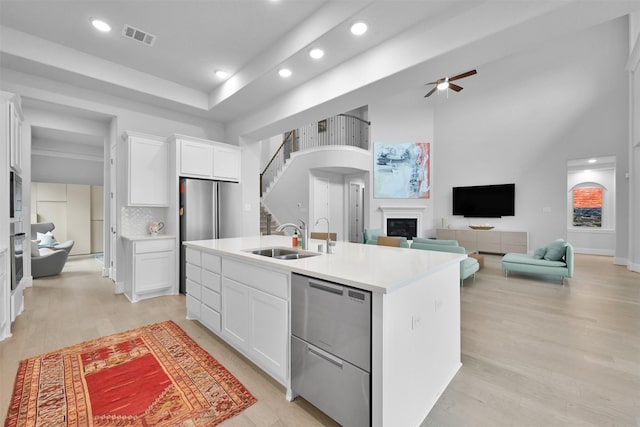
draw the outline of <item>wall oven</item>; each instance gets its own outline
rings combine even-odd
[[[12,171],[10,173],[10,198],[9,202],[10,208],[10,218],[20,220],[22,211],[22,179],[16,172]]]
[[[14,222],[10,224],[10,251],[11,273],[11,290],[15,290],[18,286],[23,277],[23,271],[24,259],[23,255],[24,251],[24,246],[26,237],[24,232],[22,232],[22,222]]]

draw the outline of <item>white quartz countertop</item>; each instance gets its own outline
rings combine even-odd
[[[155,235],[147,234],[143,234],[141,235],[121,235],[122,238],[128,240],[134,241],[147,240],[172,239],[176,238],[177,237],[173,235],[161,234]]]
[[[332,248],[332,254],[323,253],[317,256],[292,260],[282,260],[249,253],[245,250],[269,247],[284,247],[291,248],[291,237],[277,235],[263,236],[219,239],[211,240],[189,241],[183,243],[188,247],[264,266],[306,275],[380,293],[389,293],[408,285],[417,278],[427,276],[453,264],[458,264],[467,255],[440,252],[343,242],[337,242]],[[326,244],[324,240],[311,239],[308,251],[317,253],[317,245],[322,243],[326,251]]]

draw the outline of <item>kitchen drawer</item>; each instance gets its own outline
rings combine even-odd
[[[230,260],[225,258],[222,264],[222,271],[223,275],[241,283],[248,285],[269,294],[288,300],[288,274],[283,272],[271,270]]]
[[[201,279],[200,283],[205,287],[210,289],[216,292],[220,293],[221,286],[221,282],[220,275],[206,270],[202,270]]]
[[[189,295],[187,295],[186,300],[187,318],[193,320],[199,320],[201,316],[201,305],[200,301]]]
[[[201,268],[195,265],[188,263],[186,265],[186,277],[191,280],[199,284],[201,284]]]
[[[220,314],[203,304],[201,305],[200,320],[205,326],[216,332],[220,332]]]
[[[135,252],[136,254],[157,252],[174,251],[174,239],[167,239],[152,240],[138,241],[135,242]]]
[[[291,340],[291,387],[294,393],[301,396],[339,423],[346,426],[370,426],[370,375],[359,368],[297,338],[292,335]]]
[[[187,278],[186,281],[186,288],[187,294],[198,300],[201,300],[201,285]]]
[[[201,266],[205,269],[216,273],[220,273],[220,266],[221,264],[220,257],[212,254],[206,253],[202,253],[202,264]]]
[[[221,306],[220,294],[212,291],[206,288],[202,288],[202,297],[201,302],[217,312],[220,312],[220,304]]]
[[[197,250],[190,248],[186,247],[186,262],[197,266],[201,266],[201,252]]]

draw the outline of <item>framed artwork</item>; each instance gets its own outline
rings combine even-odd
[[[430,195],[430,143],[420,142],[416,143],[374,143],[374,198],[393,198],[410,199],[419,198],[428,199]]]
[[[578,227],[586,227],[597,228],[602,227],[602,211],[603,187],[578,187],[573,189],[573,226]]]

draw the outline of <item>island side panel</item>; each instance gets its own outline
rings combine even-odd
[[[382,309],[382,426],[400,425],[419,425],[424,419],[461,366],[459,265],[455,263],[428,276],[418,279],[410,285],[383,296]]]

